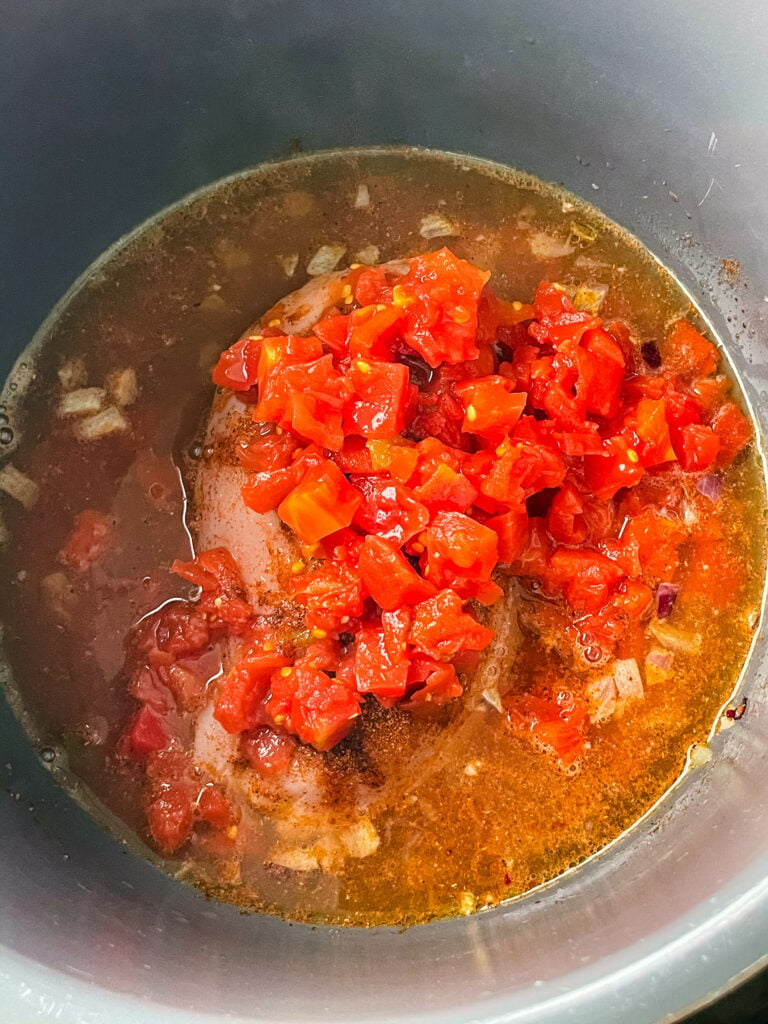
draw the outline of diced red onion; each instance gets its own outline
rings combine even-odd
[[[662,620],[668,618],[673,609],[680,589],[678,585],[670,583],[661,583],[658,588],[656,596],[657,600],[657,617]]]
[[[709,474],[700,477],[697,481],[696,486],[697,490],[705,497],[715,502],[720,498],[722,492],[723,486],[721,478],[713,474]]]
[[[648,653],[646,657],[646,662],[664,671],[668,670],[672,666],[674,659],[674,654],[670,651],[657,648],[652,648]]]

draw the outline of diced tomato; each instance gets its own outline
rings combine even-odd
[[[352,318],[348,315],[335,315],[323,319],[317,322],[313,329],[314,334],[330,349],[335,357],[344,357],[348,351],[348,338],[352,323]]]
[[[331,458],[344,473],[349,474],[370,475],[381,470],[373,465],[370,448],[363,437],[353,435],[345,438],[343,445],[339,451],[331,453]]]
[[[416,498],[409,488],[385,477],[352,477],[353,483],[363,497],[355,513],[354,522],[361,530],[395,541],[398,545],[402,545],[426,526],[429,520],[429,512],[425,504]]]
[[[398,657],[392,658],[386,642],[385,630],[372,627],[364,627],[357,635],[355,654],[355,676],[358,693],[373,694],[384,704],[391,704],[405,694],[408,680],[409,662],[403,653]]]
[[[567,602],[576,612],[597,612],[606,603],[610,589],[624,574],[621,567],[598,552],[584,549],[575,549],[560,547],[555,550],[549,558],[548,569],[548,579],[560,587]]]
[[[344,429],[347,434],[360,434],[368,438],[381,439],[396,438],[405,427],[405,415],[411,392],[408,367],[399,363],[381,363],[354,358],[346,377],[353,392],[344,412]]]
[[[464,415],[464,409],[450,388],[436,388],[419,392],[415,409],[408,427],[408,436],[416,440],[436,439],[445,444],[457,449],[468,449],[470,445],[469,439],[462,430]]]
[[[258,383],[258,369],[261,352],[261,340],[259,336],[241,338],[229,348],[222,353],[212,374],[213,383],[220,387],[226,388],[238,392],[247,392]]]
[[[541,577],[546,573],[552,546],[546,528],[545,520],[540,517],[530,517],[528,525],[528,537],[527,542],[520,556],[513,562],[512,569],[518,575],[526,577]]]
[[[441,463],[427,479],[413,491],[414,496],[420,502],[433,514],[439,511],[450,510],[465,512],[471,507],[477,497],[477,490],[462,473],[457,472],[446,463]]]
[[[419,459],[419,452],[415,445],[407,443],[373,439],[366,442],[374,472],[388,471],[393,480],[405,484],[413,475]]]
[[[712,428],[703,424],[690,424],[680,429],[675,445],[675,449],[681,468],[686,472],[700,472],[709,468],[715,461],[720,451],[721,442],[718,436]]]
[[[409,695],[407,702],[401,703],[401,707],[412,711],[429,705],[440,706],[462,694],[463,690],[453,665],[437,661],[430,657],[416,656],[411,662],[408,679]]]
[[[384,611],[381,616],[381,620],[384,634],[384,642],[386,651],[389,658],[393,663],[405,656],[412,618],[412,611],[410,607],[404,606],[390,611]]]
[[[573,766],[584,753],[589,723],[589,718],[585,702],[570,692],[563,689],[554,699],[528,694],[515,695],[505,700],[508,718],[514,732],[530,739],[553,754],[564,769]]]
[[[587,412],[610,419],[618,413],[621,402],[621,391],[626,369],[625,359],[621,347],[606,331],[600,328],[596,328],[583,333],[581,348],[577,350],[578,370],[577,392],[585,404]]]
[[[362,271],[357,278],[354,288],[355,300],[363,307],[379,303],[392,303],[392,290],[385,269],[379,266],[375,266]]]
[[[690,385],[692,394],[705,412],[712,415],[725,401],[731,386],[730,380],[724,374],[712,377],[705,377],[692,381]]]
[[[469,613],[463,611],[461,598],[454,590],[446,589],[415,607],[410,634],[410,642],[417,651],[438,659],[450,658],[462,650],[483,650],[493,638],[493,631],[482,625]]]
[[[259,403],[254,411],[254,418],[263,421],[278,422],[284,414],[291,390],[291,382],[286,376],[286,371],[292,367],[298,367],[300,374],[305,364],[320,360],[323,354],[321,341],[315,337],[282,336],[266,337],[261,340],[257,374]]]
[[[535,318],[539,321],[553,320],[563,314],[571,314],[575,312],[575,308],[569,296],[561,286],[544,280],[538,286],[535,294],[534,305]]]
[[[189,562],[174,561],[170,570],[202,589],[199,605],[199,609],[213,618],[226,623],[232,635],[241,635],[253,618],[253,611],[247,601],[238,566],[226,548],[214,548],[202,552]]]
[[[618,436],[606,439],[603,443],[604,454],[584,456],[585,475],[588,487],[597,498],[606,500],[612,498],[622,488],[634,486],[643,476],[644,470],[638,454],[625,438]]]
[[[666,345],[663,351],[665,368],[684,377],[702,377],[714,373],[719,363],[719,354],[716,347],[685,319],[676,320],[666,341]]]
[[[574,545],[581,544],[586,540],[588,531],[586,520],[583,515],[584,507],[580,494],[573,484],[566,481],[558,491],[553,498],[547,516],[547,527],[551,537],[558,543]]]
[[[670,518],[651,508],[647,508],[628,519],[619,541],[614,545],[602,544],[603,550],[610,550],[612,555],[630,576],[644,575],[653,582],[671,580],[679,563],[678,550],[686,538],[686,530],[678,520]]]
[[[397,546],[381,537],[371,535],[365,538],[360,554],[359,574],[368,591],[379,606],[386,611],[391,611],[405,604],[415,604],[435,594],[435,586],[416,572]]]
[[[443,362],[456,363],[477,357],[478,351],[475,341],[478,324],[478,303],[481,291],[491,275],[454,256],[450,250],[444,248],[436,252],[410,259],[408,273],[399,279],[393,289],[393,302],[405,311],[403,334],[404,340],[434,368]]]
[[[157,712],[145,705],[135,715],[128,728],[119,741],[117,751],[121,757],[139,760],[146,760],[150,755],[167,747],[170,741],[170,733],[167,725]]]
[[[498,538],[498,557],[500,562],[507,563],[512,563],[519,559],[525,550],[529,539],[529,518],[525,509],[513,510],[491,518],[484,525],[494,530]]]
[[[718,468],[727,468],[752,439],[753,433],[749,422],[737,405],[733,403],[726,403],[717,412],[712,422],[712,427],[720,441],[720,449],[717,459]]]
[[[388,361],[392,360],[392,343],[399,331],[403,317],[402,309],[390,305],[382,307],[378,305],[365,307],[352,313],[353,326],[349,339],[349,351],[353,359],[364,359],[373,358]]]
[[[304,543],[311,544],[344,527],[349,526],[362,499],[359,491],[348,483],[344,475],[332,461],[326,461],[307,470],[300,482],[283,500],[278,508],[278,515],[299,537]]]
[[[192,797],[187,786],[177,783],[161,786],[158,795],[146,806],[146,813],[148,828],[153,840],[161,853],[170,856],[187,843],[192,834],[194,823],[194,806]]]
[[[332,631],[338,630],[351,619],[361,616],[367,592],[356,568],[336,558],[326,560],[316,569],[296,577],[292,582],[292,591],[295,599],[307,609],[305,620],[308,627]]]
[[[335,681],[323,671],[297,665],[290,673],[273,677],[271,698],[269,705],[275,723],[283,725],[303,742],[311,745],[319,751],[328,750],[347,735],[360,714],[360,696],[348,687]]]
[[[676,456],[672,443],[666,415],[666,399],[642,398],[632,412],[625,418],[625,422],[636,434],[639,439],[638,453],[643,467],[648,468],[675,460]]]
[[[490,580],[490,575],[498,560],[498,538],[494,530],[461,513],[447,511],[437,513],[429,527],[422,533],[421,540],[425,548],[425,554],[422,558],[425,576],[439,588],[448,587],[454,589],[464,598],[475,597],[482,601],[492,603],[501,591]]]
[[[651,608],[653,601],[653,591],[647,585],[636,579],[622,579],[615,586],[610,598],[610,604],[617,613],[632,619],[639,619]]]
[[[296,749],[296,741],[292,736],[276,731],[265,725],[244,734],[241,741],[242,752],[256,772],[263,778],[269,778],[282,773],[291,765]]]
[[[262,722],[262,702],[268,691],[270,678],[273,672],[290,664],[289,660],[277,651],[257,653],[253,652],[246,658],[236,663],[225,678],[217,699],[214,711],[214,717],[228,733],[235,734],[254,728]]]
[[[280,504],[296,486],[299,478],[298,466],[293,465],[282,468],[252,474],[245,485],[241,489],[241,495],[246,506],[256,512],[262,514],[269,512],[277,508]]]
[[[78,572],[84,572],[100,561],[113,542],[115,518],[93,509],[86,509],[75,516],[74,524],[59,555],[59,561]]]
[[[294,456],[299,447],[298,439],[287,433],[272,433],[245,444],[237,447],[236,454],[241,465],[250,472],[263,473],[285,468],[290,466]]]
[[[224,829],[234,822],[235,816],[231,804],[220,788],[214,785],[208,785],[203,788],[197,799],[196,805],[197,817],[207,822],[215,828]]]
[[[462,402],[465,412],[462,428],[465,432],[481,434],[491,438],[501,438],[515,426],[525,407],[528,396],[523,392],[513,392],[513,382],[499,374],[466,381],[455,384],[455,391]]]

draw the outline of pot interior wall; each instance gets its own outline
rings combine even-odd
[[[566,185],[638,235],[695,293],[733,354],[762,421],[768,404],[764,311],[768,287],[762,240],[768,236],[768,202],[762,182],[768,159],[768,74],[763,53],[768,17],[759,1],[612,4],[606,0],[519,2],[367,2],[148,0],[128,6],[77,1],[13,0],[5,6],[6,161],[0,338],[4,374],[50,308],[85,266],[122,233],[190,189],[254,163],[304,149],[387,143],[426,145],[496,159]],[[57,789],[4,705],[0,724],[1,938],[0,1005],[18,1008],[14,1022],[47,1011],[62,1020],[125,1021],[230,1018],[252,1020],[568,1020],[652,1022],[706,997],[768,951],[768,779],[762,767],[767,725],[763,636],[750,669],[749,720],[716,741],[716,758],[630,839],[547,892],[479,917],[399,933],[310,930],[208,904],[125,853]],[[726,273],[722,259],[738,259],[739,274]]]

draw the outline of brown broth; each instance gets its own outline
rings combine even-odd
[[[341,243],[347,251],[341,265],[374,244],[382,261],[445,245],[492,272],[497,294],[528,301],[541,278],[608,288],[601,316],[628,319],[641,339],[658,338],[674,315],[696,315],[686,295],[641,245],[584,203],[527,177],[466,159],[387,151],[324,156],[249,172],[197,195],[154,220],[91,272],[44,330],[39,344],[4,392],[14,434],[9,459],[40,486],[40,500],[29,510],[2,496],[7,542],[3,552],[5,586],[0,607],[6,653],[15,681],[11,694],[37,744],[57,750],[57,760],[129,828],[143,836],[139,770],[114,758],[114,744],[135,705],[126,692],[124,640],[135,620],[187,589],[167,571],[174,557],[189,557],[191,542],[184,520],[184,490],[179,472],[194,449],[212,392],[208,374],[219,352],[275,301],[304,282],[306,264],[322,243]],[[203,847],[164,868],[240,905],[302,919],[352,924],[409,923],[497,903],[556,877],[610,843],[658,801],[682,773],[691,744],[704,742],[734,686],[749,649],[765,577],[761,541],[766,499],[760,460],[754,447],[726,475],[720,514],[744,578],[735,603],[719,613],[682,595],[670,621],[679,629],[702,637],[700,652],[677,656],[673,676],[647,688],[646,698],[592,731],[593,742],[579,774],[569,775],[509,731],[502,716],[489,708],[472,713],[451,763],[413,778],[405,791],[375,807],[374,820],[383,838],[378,852],[362,860],[349,859],[339,877],[255,869],[240,887],[222,885]],[[115,369],[130,366],[138,373],[139,398],[127,411],[131,430],[90,444],[73,440],[72,423],[57,418],[59,368],[74,355],[83,359],[91,386]],[[396,774],[407,750],[439,736],[440,722],[425,726],[405,713],[367,709],[357,736],[327,756],[342,801],[344,778]],[[56,560],[75,515],[88,506],[116,516],[116,544],[92,572],[72,574]],[[509,685],[539,674],[573,671],[527,631]],[[418,232],[423,216],[437,212],[452,223],[450,237],[426,239]],[[368,186],[370,206],[354,206],[360,182]],[[61,607],[52,612],[51,587]],[[550,254],[553,238],[563,255]]]

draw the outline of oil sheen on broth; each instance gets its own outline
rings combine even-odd
[[[541,279],[557,281],[599,305],[604,320],[625,319],[638,339],[656,339],[676,316],[697,319],[687,297],[641,246],[589,207],[529,178],[480,164],[421,154],[380,153],[319,158],[246,174],[194,198],[156,221],[99,267],[65,305],[34,358],[35,375],[20,400],[6,388],[14,434],[9,461],[38,486],[27,505],[4,498],[6,587],[2,597],[6,653],[15,677],[14,699],[38,745],[56,750],[56,762],[84,784],[118,821],[143,838],[142,769],[115,756],[115,744],[137,705],[127,692],[124,640],[139,619],[190,590],[168,571],[173,559],[191,557],[196,514],[185,505],[204,446],[212,367],[221,351],[275,302],[307,281],[306,266],[322,245],[337,247],[339,263],[393,261],[448,244],[456,254],[490,271],[497,295],[528,302]],[[578,772],[569,773],[511,731],[505,718],[473,688],[428,721],[370,704],[350,737],[327,754],[308,757],[307,778],[326,787],[322,806],[309,808],[311,828],[335,827],[366,792],[366,816],[379,844],[359,855],[339,853],[321,871],[277,857],[267,865],[258,847],[233,859],[203,835],[166,861],[144,845],[142,853],[219,898],[297,919],[355,924],[410,923],[496,904],[560,875],[619,836],[665,793],[680,775],[692,744],[704,742],[736,683],[756,624],[765,572],[761,541],[765,499],[760,460],[753,443],[724,475],[718,515],[724,531],[716,557],[706,569],[685,549],[678,574],[682,587],[672,620],[675,667],[645,680],[644,695],[590,730],[591,745]],[[561,631],[534,590],[525,587],[518,596],[520,635],[507,636],[499,692],[572,675]],[[92,401],[120,409],[125,425],[99,439],[82,440],[81,416],[61,416],[62,368],[81,386],[112,389]],[[87,507],[108,515],[110,536],[105,552],[87,571],[77,572],[58,561],[75,516]],[[289,803],[278,787],[269,815],[291,819]],[[136,371],[136,396],[120,392],[122,369]],[[686,579],[704,571],[708,587],[686,589]],[[208,656],[213,687],[220,667],[215,652]],[[710,500],[693,490],[690,514]]]

